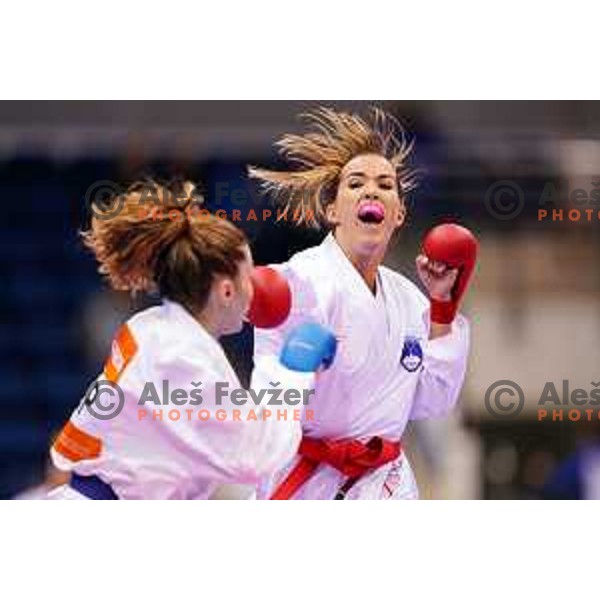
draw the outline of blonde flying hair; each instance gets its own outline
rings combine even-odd
[[[344,166],[356,156],[367,154],[377,154],[387,158],[395,169],[399,193],[402,198],[417,185],[417,172],[407,165],[407,160],[412,150],[414,140],[408,140],[400,123],[392,116],[380,109],[372,107],[366,118],[346,112],[339,112],[330,108],[321,107],[314,111],[301,115],[308,123],[311,130],[303,134],[286,134],[275,143],[281,156],[297,168],[286,171],[274,171],[251,166],[248,170],[249,176],[261,181],[262,192],[271,194],[276,202],[283,206],[282,216],[293,212],[295,222],[318,227],[326,221],[325,214],[327,205],[333,201],[341,172]]]
[[[112,201],[120,203],[118,212],[109,218],[98,218],[95,206],[89,230],[82,232],[83,243],[94,253],[99,265],[99,272],[106,276],[114,289],[128,291],[132,293],[158,291],[161,296],[178,302],[193,310],[201,310],[207,301],[214,277],[219,274],[236,278],[239,263],[245,258],[244,250],[247,240],[242,231],[227,221],[208,214],[200,217],[191,210],[201,204],[203,198],[195,194],[195,185],[188,181],[167,187],[152,181],[143,181],[133,185]],[[147,210],[150,199],[152,211]]]

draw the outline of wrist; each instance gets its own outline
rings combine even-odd
[[[450,299],[446,300],[442,300],[432,297],[430,300],[430,321],[437,324],[448,325],[452,323],[457,313],[457,303]]]

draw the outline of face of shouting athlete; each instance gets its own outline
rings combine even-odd
[[[327,208],[327,218],[334,227],[336,240],[344,250],[359,261],[372,259],[373,257],[382,258],[393,232],[404,223],[405,215],[404,203],[399,194],[395,169],[385,157],[375,154],[366,154],[355,157],[346,164],[341,172],[335,200]]]

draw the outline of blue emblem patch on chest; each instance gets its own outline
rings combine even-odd
[[[405,369],[409,372],[415,372],[421,365],[423,361],[423,352],[420,344],[418,338],[410,336],[407,336],[405,339],[400,360],[400,362]]]

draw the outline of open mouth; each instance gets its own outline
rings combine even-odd
[[[357,214],[359,221],[365,224],[372,224],[377,225],[383,222],[385,215],[385,207],[380,201],[362,201],[359,205]]]

